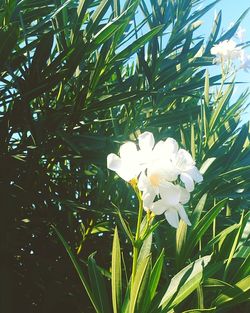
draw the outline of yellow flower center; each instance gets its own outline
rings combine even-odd
[[[152,174],[151,176],[150,174],[149,181],[150,179],[150,184],[155,187],[158,187],[160,183],[160,178],[158,174]]]

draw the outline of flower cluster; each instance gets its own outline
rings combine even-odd
[[[241,55],[242,51],[243,50],[239,47],[237,47],[236,42],[232,40],[225,40],[216,45],[211,48],[211,54],[216,56],[215,62],[217,63],[224,62],[231,60],[239,59]]]
[[[225,40],[213,46],[210,51],[212,55],[215,55],[214,63],[222,63],[234,61],[239,61],[240,63],[240,68],[247,72],[250,68],[250,55],[247,54],[247,52],[237,45],[237,44],[234,40],[230,39],[231,40]],[[236,38],[242,43],[244,39],[246,30],[240,26],[237,31],[235,35],[235,39]],[[230,27],[231,28],[234,24],[231,24]]]
[[[190,194],[194,189],[195,183],[199,183],[204,179],[195,165],[195,162],[189,152],[179,147],[177,142],[172,138],[167,138],[164,142],[162,140],[155,144],[155,140],[153,134],[149,132],[144,132],[138,138],[139,150],[134,142],[127,142],[120,147],[119,156],[112,153],[107,156],[107,165],[109,169],[115,171],[123,180],[130,181],[136,178],[138,181],[138,188],[142,194],[143,206],[146,211],[150,209],[154,214],[159,215],[164,213],[166,218],[170,225],[177,228],[179,223],[179,217],[187,224],[190,225],[190,222],[183,206],[189,201]]]

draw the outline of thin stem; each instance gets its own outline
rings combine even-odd
[[[138,215],[137,226],[135,240],[137,241],[139,239],[140,235],[140,228],[142,220],[143,210],[143,204],[141,199],[139,199],[139,210]]]
[[[140,234],[140,228],[142,220],[143,210],[143,204],[140,196],[138,192],[136,192],[138,197],[139,203],[139,209],[137,223],[136,233],[135,238],[135,242],[133,248],[133,257],[132,274],[132,286],[134,281],[136,271],[136,267],[139,253],[139,248],[140,248],[139,244]]]
[[[200,283],[196,290],[197,294],[197,298],[198,306],[199,309],[203,309],[204,307],[204,298],[202,286]],[[201,238],[199,241],[199,258],[201,258],[202,244]]]
[[[213,240],[215,238],[216,234],[216,216],[213,221],[213,222],[212,226],[213,224],[212,232]],[[215,253],[215,244],[213,244],[213,250]],[[216,205],[216,200],[214,200],[214,205]]]
[[[197,293],[198,307],[200,309],[204,309],[204,297],[203,290],[201,285],[199,285],[197,289]]]
[[[132,284],[130,285],[133,285],[136,271],[136,267],[138,258],[139,250],[137,246],[136,248],[136,244],[133,248],[133,258],[132,273]]]

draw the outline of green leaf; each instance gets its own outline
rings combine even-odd
[[[129,225],[123,217],[119,209],[115,206],[118,215],[122,226],[125,232],[133,245],[134,245],[134,238],[131,230]]]
[[[220,0],[216,0],[206,6],[201,8],[200,10],[196,9],[192,15],[190,16],[190,20],[194,20],[195,21],[202,17],[203,16],[217,4]]]
[[[198,222],[199,221],[205,205],[207,198],[207,194],[204,194],[200,199],[194,210],[192,214],[191,219],[193,226],[195,226]]]
[[[63,245],[70,258],[73,265],[84,288],[95,310],[98,313],[100,312],[98,305],[91,290],[80,266],[80,265],[77,260],[70,247],[61,234],[57,228],[53,225],[51,225],[52,228],[55,232],[57,236]]]
[[[182,220],[180,220],[176,233],[176,254],[177,260],[181,253],[182,249],[185,244],[186,240],[187,228],[187,224]]]
[[[250,274],[250,253],[248,253],[248,254],[245,258],[244,262],[241,265],[237,271],[236,275],[233,278],[233,282],[236,279],[242,279]]]
[[[204,215],[194,227],[191,231],[189,237],[188,236],[188,241],[191,240],[196,244],[202,237],[203,235],[212,223],[213,221],[220,212],[221,210],[224,206],[226,202],[226,199],[224,199],[219,202]]]
[[[104,280],[102,275],[100,271],[97,266],[92,253],[88,258],[88,269],[90,281],[92,288],[92,292],[100,309],[100,312],[105,313],[110,311],[110,309],[108,301],[108,296]]]
[[[195,313],[210,312],[216,312],[216,307],[212,308],[206,309],[193,309],[184,311],[181,313]]]
[[[239,228],[239,226],[238,224],[234,224],[224,229],[220,232],[211,240],[207,243],[206,247],[203,248],[203,252],[209,251],[214,245],[218,243],[219,249],[220,250],[221,250],[221,248],[227,237],[233,232]],[[229,247],[226,247],[225,251],[229,253],[228,248]],[[220,258],[222,253],[220,252]],[[230,242],[231,244],[231,240],[229,240]],[[225,257],[226,259],[226,256]]]
[[[94,234],[100,233],[107,232],[111,231],[110,230],[110,227],[109,223],[104,221],[104,222],[99,223],[93,226],[95,227],[91,228],[91,232],[89,233]]]
[[[152,231],[143,242],[142,247],[141,247],[137,262],[137,266],[139,266],[140,262],[149,256],[151,252],[152,238]]]
[[[110,63],[113,63],[122,61],[128,58],[136,52],[138,51],[138,49],[144,45],[155,36],[161,32],[163,28],[163,26],[157,26],[148,32],[144,35],[137,39],[131,44],[123,50],[120,52],[110,60]]]
[[[44,34],[40,40],[37,46],[33,57],[32,62],[30,69],[30,75],[29,79],[36,79],[40,78],[41,72],[46,66],[47,64],[47,60],[49,59],[53,43],[54,34],[51,32]]]
[[[211,158],[206,159],[204,163],[202,165],[200,169],[201,174],[207,173],[206,172],[216,159],[215,157],[211,157]]]
[[[205,81],[204,96],[204,98],[206,106],[210,105],[209,104],[209,74],[208,70],[206,70]]]
[[[80,32],[80,29],[82,24],[85,19],[85,15],[88,7],[92,0],[79,0],[79,2],[77,8],[77,17],[75,21],[75,24],[72,30],[71,35],[72,42],[77,38]]]
[[[91,17],[90,21],[87,27],[87,29],[86,36],[90,38],[97,28],[98,25],[101,20],[106,13],[111,3],[111,0],[101,0],[100,3],[96,9]]]
[[[220,41],[228,40],[232,38],[236,32],[240,24],[249,11],[250,8],[248,8],[248,9],[244,11],[244,12],[240,17],[228,31],[219,38],[216,42],[217,43],[222,42]]]
[[[207,266],[211,259],[210,255],[201,258],[193,262],[187,266],[179,272],[171,279],[170,284],[159,305],[162,309],[166,308],[169,310],[179,304],[191,294],[199,285],[203,277],[204,268]]]
[[[112,275],[111,279],[112,291],[112,300],[114,313],[119,313],[121,308],[122,300],[122,279],[121,258],[121,254],[120,245],[117,227],[115,229],[113,241],[112,254],[112,260],[111,271]]]
[[[148,311],[153,300],[155,296],[156,292],[159,282],[161,276],[164,258],[164,248],[161,253],[155,263],[151,272],[148,284],[147,292],[146,290],[143,300],[143,304],[142,309],[141,307],[142,312],[148,312]]]
[[[244,214],[242,212],[242,216],[238,226],[240,226],[239,227],[235,235],[235,237],[231,244],[229,251],[229,255],[227,260],[223,277],[223,278],[225,281],[229,270],[229,267],[231,263],[233,258],[239,242],[243,231],[245,227],[248,220],[249,220],[250,212],[244,218]]]
[[[249,135],[249,123],[247,123],[243,125],[239,133],[235,139],[234,143],[228,153],[228,159],[226,164],[225,165],[225,169],[229,168],[229,166],[233,163],[237,161],[240,156],[245,143]]]
[[[250,291],[250,276],[247,276],[238,282],[234,285],[229,287],[228,288],[223,290],[222,294],[219,295],[215,300],[212,305],[216,306],[218,308],[232,306],[235,304],[238,304],[244,302],[249,301]]]
[[[220,287],[219,288],[231,287],[233,286],[228,283],[224,281],[218,279],[212,278],[205,278],[203,282],[203,286],[207,288],[207,287],[210,288],[216,288]]]
[[[215,109],[212,114],[209,125],[209,130],[211,131],[218,127],[218,125],[219,119],[222,114],[224,109],[227,105],[232,95],[234,87],[234,84],[230,84],[226,90],[224,94],[218,102],[218,103]]]
[[[94,36],[93,41],[96,45],[99,45],[106,41],[111,37],[115,35],[116,32],[120,30],[120,28],[127,24],[128,22],[129,15],[133,12],[134,4],[132,4],[129,8],[124,11],[123,11],[121,15],[115,18],[110,22],[108,23]]]
[[[196,152],[195,137],[195,125],[193,122],[191,125],[191,138],[190,142],[191,148],[191,154],[194,160],[195,158],[196,160]]]
[[[218,35],[220,29],[221,23],[221,18],[222,16],[221,9],[215,18],[211,33],[209,37],[209,39],[206,48],[205,52],[208,53],[210,53],[210,50],[214,44]]]
[[[1,68],[10,56],[11,53],[15,46],[16,45],[19,33],[19,30],[16,24],[13,24],[2,28],[0,28],[0,44],[1,42],[0,49],[0,68]]]
[[[143,279],[141,283],[140,289],[136,300],[135,311],[136,312],[141,312],[143,311],[142,308],[145,302],[145,296],[147,291],[149,287],[149,282],[150,274],[152,270],[151,262],[151,258],[150,257],[148,265],[146,268],[145,275],[144,273]]]
[[[144,280],[146,276],[145,275],[148,265],[149,267],[150,256],[149,256],[145,258],[138,264],[136,271],[136,273],[133,284],[131,288],[131,292],[130,301],[129,311],[130,313],[134,313],[135,312],[135,308],[137,303],[137,299],[139,294],[140,289],[144,282],[142,281]]]
[[[179,258],[179,266],[181,266],[187,259],[192,253],[194,248],[197,244],[202,238],[202,237],[206,232],[216,217],[218,215],[225,204],[226,200],[224,199],[219,202],[204,215],[191,229],[187,237],[186,243],[182,250],[180,255]]]

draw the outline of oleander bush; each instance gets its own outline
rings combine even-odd
[[[239,95],[237,88],[237,71],[250,68],[245,50],[249,42],[237,42],[235,36],[247,11],[226,30],[222,30],[222,11],[215,16],[210,35],[206,38],[199,33],[202,17],[219,1],[185,0],[2,0],[0,6],[0,180],[1,206],[0,230],[1,258],[1,312],[42,312],[154,313],[161,312],[249,312],[250,282],[250,255],[249,240],[250,168],[249,123],[242,122],[242,115],[248,104],[248,89]],[[170,226],[163,215],[154,215],[156,203],[145,206],[146,191],[138,183],[142,176],[134,175],[133,179],[121,179],[119,170],[114,172],[107,168],[107,156],[113,153],[118,155],[120,147],[128,141],[135,143],[148,133],[153,133],[156,143],[172,137],[181,149],[185,149],[202,177],[194,187],[188,203],[182,203],[188,219],[170,220]],[[126,162],[125,172],[130,171],[136,158],[131,157]],[[152,201],[164,200],[164,194],[156,193]],[[181,188],[189,188],[184,177],[179,182]],[[140,169],[148,177],[150,172],[149,166]],[[241,70],[233,62],[238,57]],[[163,152],[160,160],[166,160]],[[176,176],[184,173],[176,170]]]

